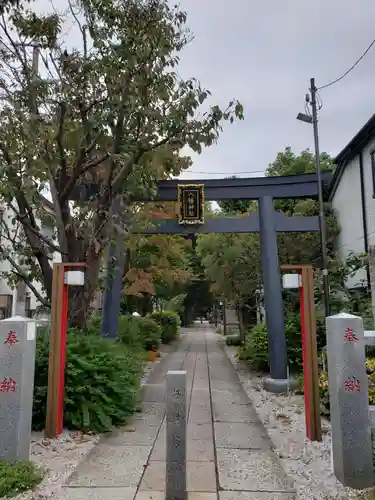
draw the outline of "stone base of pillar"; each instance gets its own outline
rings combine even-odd
[[[285,393],[295,390],[297,385],[296,379],[292,377],[288,379],[275,379],[271,377],[267,377],[263,379],[263,387],[266,391],[278,394]]]

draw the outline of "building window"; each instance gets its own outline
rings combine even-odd
[[[375,195],[375,151],[374,151],[370,153],[371,159],[372,179],[373,185],[373,195]]]
[[[31,300],[30,296],[26,296],[25,299],[25,316],[28,318],[32,318],[33,316],[33,312],[31,308]]]

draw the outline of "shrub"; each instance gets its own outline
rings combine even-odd
[[[101,313],[97,311],[93,311],[90,315],[87,320],[86,327],[86,332],[90,334],[100,334],[102,317]]]
[[[12,465],[4,461],[0,461],[0,498],[10,498],[28,490],[35,488],[43,479],[43,472],[31,462],[23,461],[19,461]]]
[[[255,370],[264,371],[268,371],[268,346],[267,327],[265,322],[252,328],[246,337],[245,344],[239,353],[240,359],[248,360]],[[292,372],[297,373],[302,372],[302,342],[300,321],[300,317],[299,313],[293,314],[291,313],[286,316],[285,323],[285,332],[287,344],[287,348],[289,367]],[[318,314],[316,319],[317,329],[317,346],[319,352],[326,345],[324,316]]]
[[[180,319],[178,314],[174,312],[170,311],[162,311],[158,312],[154,312],[149,316],[160,325],[161,329],[161,340],[163,344],[168,344],[173,341],[177,338],[178,332],[180,325]]]
[[[120,344],[114,340],[104,339],[97,335],[84,335],[80,332],[69,330],[67,338],[67,358],[65,380],[64,415],[64,427],[85,431],[102,432],[112,430],[114,426],[125,423],[128,417],[134,413],[137,403],[137,399],[142,371],[142,361],[136,351]],[[37,340],[37,345],[33,413],[33,427],[38,430],[43,429],[45,423],[48,374],[49,335],[40,335]]]
[[[133,321],[137,324],[139,329],[141,341],[143,349],[147,351],[152,350],[156,350],[161,342],[161,338],[162,332],[161,328],[156,321],[149,317],[137,316],[139,317],[133,317]]]
[[[319,375],[319,394],[320,398],[321,414],[329,419],[330,413],[329,390],[328,387],[328,374],[325,372],[321,372]],[[366,358],[366,366],[368,375],[369,383],[368,396],[369,394],[369,405],[375,405],[375,358]],[[298,379],[297,393],[304,394],[303,379],[303,374]]]
[[[119,318],[118,336],[120,341],[124,344],[131,347],[142,349],[143,347],[142,337],[140,324],[139,317],[135,317],[127,315],[121,315]]]
[[[248,361],[252,368],[257,371],[268,371],[269,367],[268,360],[268,349],[267,328],[265,322],[252,327],[247,336],[244,345],[239,350],[239,359]]]

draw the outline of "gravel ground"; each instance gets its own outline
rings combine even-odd
[[[41,484],[33,491],[28,491],[15,497],[14,500],[51,500],[58,499],[62,486],[78,465],[78,464],[84,460],[95,445],[100,440],[100,435],[88,435],[78,432],[73,432],[65,431],[58,439],[49,439],[45,438],[43,433],[32,432],[31,453],[31,460],[47,472]],[[154,362],[147,362],[145,365],[144,374],[142,378],[141,385],[145,384],[151,371],[155,366],[167,353],[162,351],[160,357]]]
[[[299,500],[321,500],[363,498],[359,492],[343,486],[335,477],[332,472],[331,449],[331,427],[329,421],[322,419],[323,441],[319,443],[309,441],[305,436],[305,425],[304,402],[303,396],[291,394],[287,395],[276,395],[265,391],[262,387],[261,376],[253,373],[251,374],[244,364],[238,362],[236,356],[237,348],[230,346],[225,346],[229,358],[235,367],[244,388],[251,400],[270,437],[286,473],[294,480]]]

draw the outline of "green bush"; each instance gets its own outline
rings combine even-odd
[[[102,315],[101,313],[97,311],[93,311],[90,315],[87,320],[86,327],[86,332],[90,334],[100,334],[101,326]]]
[[[139,329],[141,341],[143,349],[147,351],[152,350],[156,350],[160,344],[162,332],[161,328],[155,320],[149,317],[136,316],[138,317],[133,317],[133,321],[137,324]]]
[[[118,336],[120,341],[124,344],[132,347],[142,349],[143,347],[143,341],[141,331],[141,322],[138,317],[127,315],[121,315],[119,318]]]
[[[247,360],[254,370],[264,372],[269,370],[268,357],[268,347],[267,328],[265,323],[260,323],[251,328],[246,337],[246,340],[243,346],[239,348],[238,356],[240,360]]]
[[[328,374],[325,372],[321,372],[319,375],[319,392],[320,398],[321,414],[328,418],[330,417],[330,404],[329,397],[328,378]],[[369,405],[375,405],[375,358],[369,356],[366,360],[366,366],[368,377],[369,382],[368,393],[368,399]],[[302,394],[304,393],[303,383],[301,383],[299,389],[299,393]]]
[[[180,319],[178,314],[174,312],[170,311],[162,311],[158,312],[154,312],[149,316],[160,325],[161,329],[161,340],[163,344],[168,344],[176,339],[177,337],[180,325]]]
[[[43,472],[31,462],[20,461],[12,465],[4,461],[0,461],[0,498],[11,498],[21,493],[34,488],[43,480]]]
[[[64,427],[86,431],[103,432],[112,430],[114,426],[122,424],[135,412],[143,365],[140,354],[134,349],[124,346],[113,340],[104,339],[97,335],[84,334],[70,329],[67,338],[67,356],[65,380],[64,415]],[[39,335],[37,341],[33,414],[33,428],[39,430],[43,429],[45,424],[48,372],[49,335]]]
[[[239,352],[239,358],[246,360],[253,366],[255,370],[264,371],[268,371],[269,367],[268,362],[268,346],[267,327],[265,322],[252,328],[246,337],[246,341],[244,346]],[[300,321],[300,317],[299,313],[294,314],[290,313],[285,317],[285,332],[287,344],[287,348],[289,367],[291,371],[297,373],[302,371],[302,341]],[[317,343],[318,353],[326,345],[324,316],[318,314],[316,319],[317,329]]]

